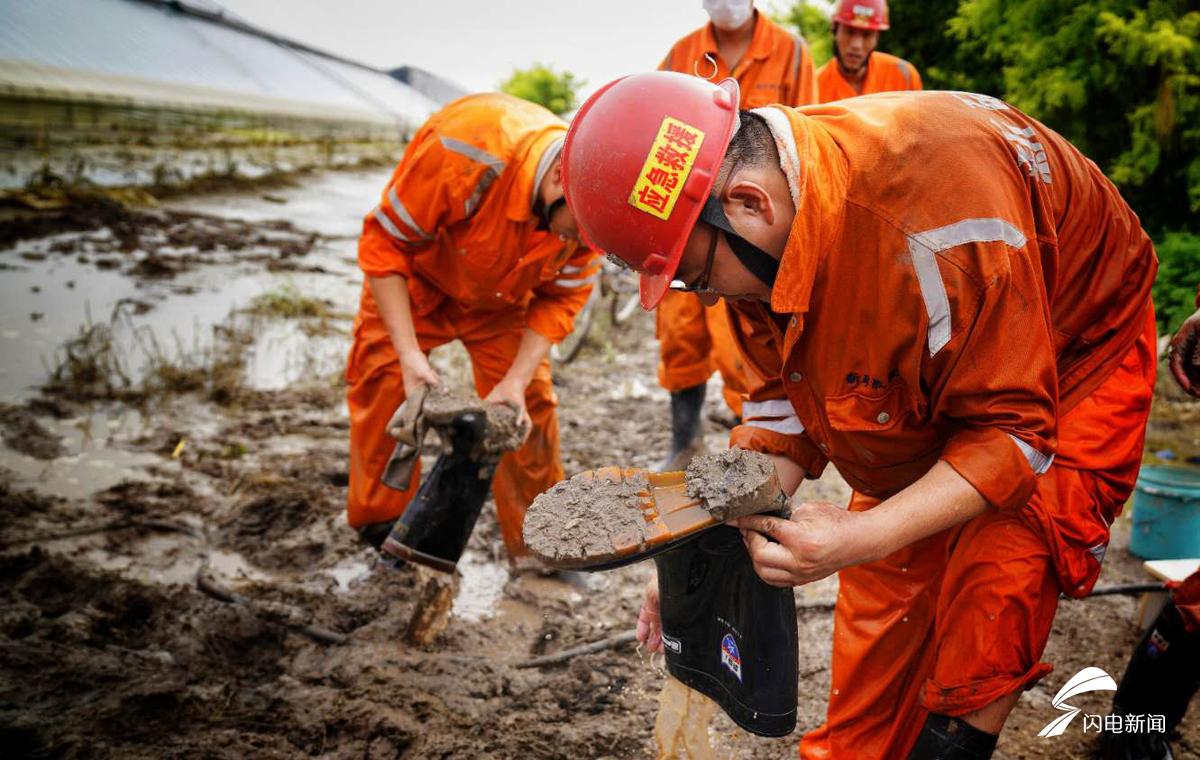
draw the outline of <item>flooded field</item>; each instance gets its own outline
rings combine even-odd
[[[348,427],[341,376],[362,279],[354,261],[358,225],[390,175],[387,169],[319,174],[266,192],[196,196],[141,210],[98,205],[49,214],[9,211],[0,227],[0,596],[0,754],[43,757],[618,758],[654,756],[653,726],[663,679],[662,662],[627,644],[546,667],[517,667],[531,658],[631,630],[649,568],[635,566],[595,576],[546,577],[509,572],[490,504],[470,543],[445,634],[427,649],[407,645],[402,637],[426,576],[380,566],[344,524]],[[556,371],[566,473],[612,464],[651,466],[668,444],[667,395],[655,383],[656,348],[650,316],[640,313],[620,329],[601,324],[576,362]],[[1022,699],[1000,743],[997,758],[1086,757],[1094,735],[1039,739],[1036,732],[1057,715],[1049,700],[1070,675],[1091,664],[1118,677],[1136,639],[1136,598],[1114,596],[1062,604],[1046,656],[1056,671]],[[710,736],[717,757],[792,758],[801,732],[820,723],[829,686],[830,613],[838,585],[831,579],[798,590],[801,653],[798,733],[778,741],[749,737],[718,712]],[[1179,461],[1200,454],[1196,404],[1165,395],[1156,408],[1148,449]],[[1140,561],[1128,554],[1128,516],[1118,521],[1101,584],[1144,581]],[[469,379],[464,353],[448,346],[433,361],[450,382]],[[849,491],[833,470],[806,487],[813,498],[844,501]],[[1200,706],[1195,706],[1177,747],[1181,758],[1200,755]],[[1085,695],[1077,701],[1088,713],[1107,710],[1104,695]],[[708,449],[723,448],[726,432],[709,423]],[[721,394],[710,388],[708,404],[715,410]]]

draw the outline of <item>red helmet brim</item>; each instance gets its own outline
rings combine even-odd
[[[653,310],[662,301],[674,276],[642,274],[640,278],[640,297],[643,310]]]

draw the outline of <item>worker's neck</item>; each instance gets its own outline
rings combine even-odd
[[[837,63],[839,71],[842,76],[847,82],[853,86],[856,91],[861,93],[862,86],[865,81],[868,71],[870,57],[868,57],[861,66],[854,70],[847,69],[842,63],[840,57]]]

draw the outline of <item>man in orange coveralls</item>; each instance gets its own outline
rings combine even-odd
[[[470,353],[477,391],[489,402],[515,404],[532,429],[522,448],[500,460],[492,486],[502,534],[511,562],[528,555],[520,534],[525,509],[536,495],[565,477],[560,462],[556,403],[547,356],[549,346],[570,332],[574,317],[588,298],[600,267],[594,253],[576,242],[575,221],[563,200],[560,153],[567,125],[548,110],[511,96],[493,93],[464,97],[435,114],[415,135],[377,205],[365,218],[357,259],[366,276],[347,369],[351,448],[348,518],[354,528],[386,522],[399,516],[418,489],[419,466],[407,491],[390,490],[379,481],[394,445],[385,427],[408,394],[439,379],[426,358],[432,348],[459,339]]]
[[[832,19],[832,31],[834,38],[834,57],[817,71],[817,85],[821,103],[867,94],[890,91],[922,90],[921,78],[915,67],[903,59],[875,50],[881,32],[890,28],[886,0],[842,0]]]
[[[732,444],[772,454],[789,491],[833,462],[855,491],[849,508],[794,499],[791,520],[760,516],[737,519],[756,573],[770,585],[798,585],[840,573],[827,721],[801,740],[804,758],[986,758],[1020,693],[1052,670],[1040,661],[1060,594],[1085,596],[1098,576],[1112,521],[1131,491],[1138,470],[1155,373],[1155,335],[1150,290],[1158,265],[1151,242],[1110,181],[1062,137],[997,99],[963,92],[893,93],[800,109],[775,106],[737,114],[737,85],[652,72],[621,79],[600,90],[576,115],[564,151],[565,190],[585,238],[642,272],[643,303],[652,305],[668,287],[684,287],[737,304],[740,349],[756,374],[770,380],[749,394],[761,411],[733,431]],[[649,593],[638,624],[643,639],[661,646],[657,599]],[[672,183],[656,183],[664,160],[678,168]]]
[[[1190,575],[1171,591],[1171,599],[1148,629],[1132,655],[1113,700],[1113,713],[1119,715],[1162,715],[1165,719],[1165,732],[1103,732],[1100,756],[1105,760],[1170,760],[1173,756],[1167,741],[1188,711],[1189,703],[1200,688],[1200,569]],[[1186,320],[1171,342],[1170,369],[1178,385],[1190,395],[1200,398],[1200,288],[1196,298],[1197,311]]]
[[[775,103],[798,106],[818,102],[813,65],[807,42],[798,34],[784,29],[753,8],[753,0],[704,0],[711,22],[676,42],[659,69],[697,75],[714,81],[732,76],[741,84],[741,107],[753,108]],[[703,449],[700,418],[707,382],[715,368],[722,374],[724,399],[735,417],[742,416],[742,398],[748,388],[744,368],[732,339],[725,304],[704,307],[693,294],[668,293],[656,310],[656,331],[660,344],[659,383],[671,393],[672,447],[658,469],[666,471],[684,469],[692,455]]]

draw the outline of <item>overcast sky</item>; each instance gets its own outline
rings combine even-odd
[[[404,64],[415,65],[452,79],[472,90],[492,89],[514,69],[540,61],[588,80],[581,97],[623,74],[655,68],[676,40],[708,20],[699,0],[415,0],[219,0],[228,10],[250,22],[298,41],[376,66],[389,68]],[[761,8],[770,4],[760,0],[756,4]]]

